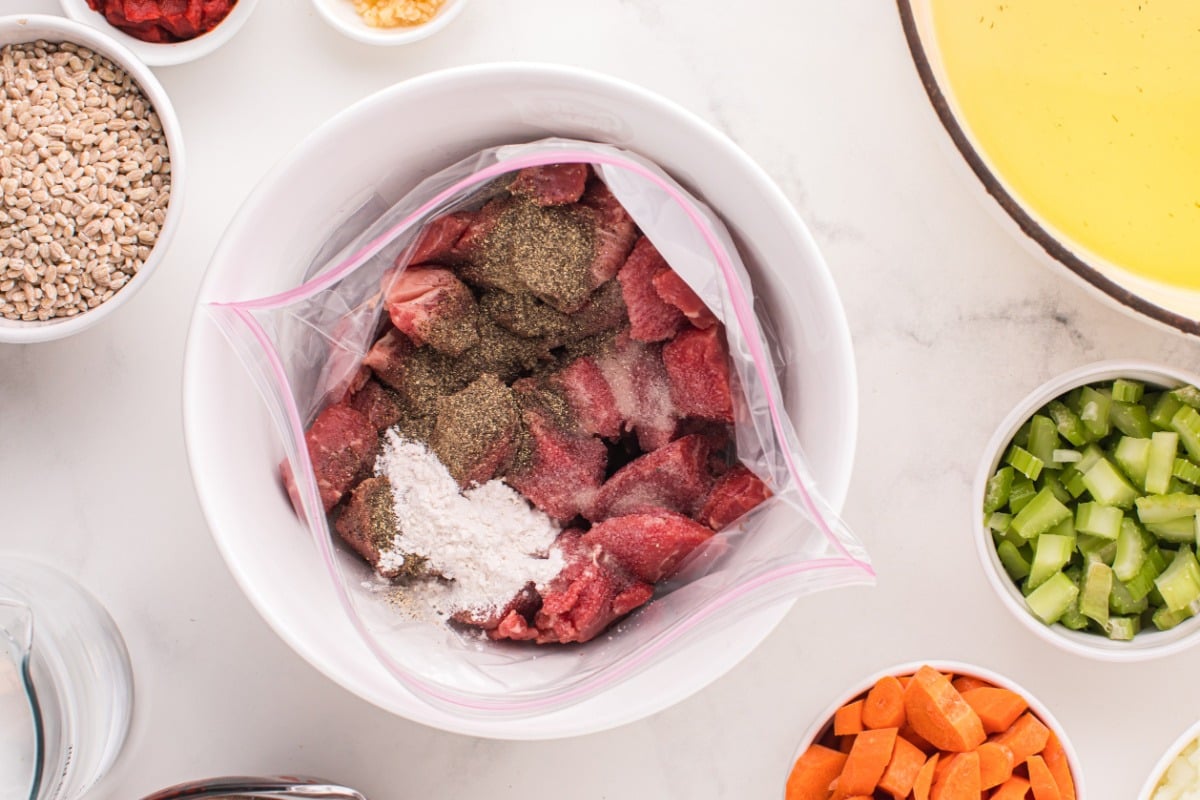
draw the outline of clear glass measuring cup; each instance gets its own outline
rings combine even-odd
[[[41,563],[21,558],[0,556],[0,800],[77,800],[108,772],[125,742],[132,711],[132,676],[125,644],[112,619],[96,600],[71,578]]]

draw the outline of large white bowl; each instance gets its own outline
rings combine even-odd
[[[838,509],[846,497],[856,439],[857,390],[850,336],[833,281],[808,231],[775,184],[731,141],[682,108],[635,86],[586,71],[545,65],[502,64],[462,68],[431,74],[384,90],[334,117],[276,166],[246,202],[220,244],[201,288],[187,348],[183,391],[186,436],[195,485],[218,546],[243,590],[281,637],[311,663],[351,691],[392,712],[439,728],[482,736],[527,739],[560,737],[602,730],[647,716],[687,697],[732,668],[776,626],[792,604],[778,603],[646,670],[625,683],[569,708],[525,719],[457,716],[402,690],[361,642],[339,605],[313,545],[280,490],[276,466],[283,455],[278,436],[247,374],[203,310],[204,302],[264,296],[294,285],[323,240],[378,187],[390,204],[422,178],[486,146],[557,135],[605,141],[635,149],[658,163],[724,215],[756,283],[756,298],[775,321],[786,365],[783,381],[787,407],[826,498]]]
[[[129,50],[109,36],[91,27],[59,17],[46,15],[15,15],[0,18],[0,46],[39,40],[54,42],[68,41],[88,48],[121,66],[138,84],[158,115],[162,125],[171,161],[171,191],[164,222],[150,255],[129,282],[104,303],[75,316],[42,321],[17,321],[0,318],[0,342],[29,343],[56,340],[78,333],[98,323],[134,296],[150,279],[164,258],[182,217],[186,173],[183,140],[179,123],[167,94],[152,72]]]

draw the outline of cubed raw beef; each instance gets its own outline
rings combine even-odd
[[[620,468],[603,484],[584,516],[596,523],[614,517],[663,510],[675,511],[688,516],[695,514],[709,490],[712,481],[707,468],[708,445],[701,436],[690,434],[640,457]]]
[[[437,419],[430,444],[431,448],[459,484],[464,488],[485,482],[508,469],[516,449],[520,421],[512,390],[492,375],[486,373],[461,391],[437,400]]]
[[[419,577],[428,574],[426,559],[419,556],[390,553],[386,561],[381,561],[381,554],[392,550],[394,537],[399,532],[394,509],[394,501],[389,481],[384,477],[371,477],[359,483],[352,492],[348,501],[335,522],[334,528],[346,543],[375,568],[379,575],[386,578],[407,577]]]
[[[478,211],[452,249],[450,256],[458,264],[457,273],[465,281],[477,287],[497,289],[512,293],[518,293],[527,290],[518,273],[515,261],[498,242],[496,234],[503,217],[510,215],[516,203],[510,198],[505,197],[491,200]]]
[[[670,442],[676,435],[678,418],[671,396],[670,386],[662,359],[660,346],[646,344],[632,340],[626,331],[613,338],[610,344],[594,357],[610,388],[619,413],[625,421],[626,429],[635,431],[642,450],[654,450]]]
[[[717,323],[717,319],[712,312],[684,280],[671,268],[656,273],[652,280],[655,291],[664,302],[678,309],[694,327],[704,329],[710,328]]]
[[[360,478],[369,473],[374,463],[379,446],[377,431],[365,416],[347,404],[339,403],[328,407],[320,413],[306,434],[305,440],[325,512],[331,510]],[[289,463],[285,461],[281,466],[284,482],[296,508],[300,508],[299,497]]]
[[[407,264],[441,263],[454,261],[452,254],[455,245],[471,223],[475,215],[471,212],[464,211],[444,215],[431,220],[417,237],[416,243],[406,260]]]
[[[489,631],[495,630],[507,622],[510,629],[515,625],[508,619],[514,615],[527,625],[541,606],[541,597],[536,590],[535,584],[530,582],[516,596],[500,609],[465,609],[457,612],[451,617],[455,622]],[[518,638],[514,636],[505,636],[501,638]]]
[[[542,339],[550,348],[565,345],[617,328],[626,320],[625,308],[618,282],[610,281],[592,293],[587,302],[573,314],[564,314],[527,291],[515,295],[496,290],[485,292],[480,299],[480,309],[498,325],[521,337]]]
[[[396,391],[406,412],[413,417],[433,415],[436,400],[464,388],[470,381],[481,374],[482,370],[469,373],[465,368],[451,369],[450,364],[462,364],[478,347],[455,359],[441,354],[429,347],[415,347],[404,334],[392,328],[375,343],[363,361],[382,382]]]
[[[627,257],[637,235],[636,224],[602,181],[594,178],[590,181],[580,202],[581,211],[595,220],[594,251],[591,265],[592,285],[598,287],[615,276]]]
[[[574,415],[576,423],[583,432],[611,439],[620,435],[623,421],[610,387],[603,373],[592,358],[582,356],[548,378],[550,385],[562,392]]]
[[[737,464],[716,481],[698,516],[699,521],[718,531],[722,529],[763,502],[771,496],[771,492],[760,478],[743,465]]]
[[[400,421],[405,413],[399,394],[376,379],[370,378],[363,386],[350,396],[350,405],[365,416],[376,430],[381,432]]]
[[[647,237],[640,237],[616,277],[620,283],[631,326],[629,335],[636,340],[646,342],[659,342],[670,338],[684,325],[684,317],[681,311],[661,298],[654,285],[653,280],[657,274],[670,268]]]
[[[385,304],[393,325],[419,346],[427,344],[440,352],[453,356],[459,355],[480,342],[477,326],[478,310],[472,291],[448,269],[414,266],[385,277],[383,284],[386,294]]]
[[[591,503],[604,477],[607,450],[599,439],[565,430],[554,422],[545,412],[535,408],[525,408],[522,415],[528,437],[516,456],[514,465],[506,477],[506,482],[552,518],[561,522],[569,522]]]
[[[516,195],[525,197],[542,206],[564,205],[578,201],[583,194],[589,171],[586,164],[556,164],[521,169],[509,185],[509,191]]]
[[[579,542],[577,532],[566,532],[558,538],[568,562],[563,570],[542,592],[542,606],[534,618],[539,644],[552,643],[586,642],[603,632],[611,623],[650,600],[654,594],[651,584],[639,581],[618,568],[599,561],[594,549]]]
[[[489,317],[481,316],[479,323],[480,343],[449,362],[453,372],[470,380],[484,373],[493,373],[505,382],[511,381],[523,372],[531,371],[552,359],[550,343],[543,339],[531,339],[518,336],[497,325]]]
[[[640,580],[653,584],[671,575],[686,556],[713,534],[712,530],[680,514],[663,510],[611,518],[592,527],[583,537],[584,543],[597,546],[606,558],[611,558],[621,567]]]
[[[729,356],[723,326],[715,326],[705,330],[690,328],[679,333],[674,339],[663,346],[662,355],[670,385],[670,393],[674,406],[680,415],[722,422],[732,422],[734,417],[730,387]]]

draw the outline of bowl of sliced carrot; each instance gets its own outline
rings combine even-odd
[[[1074,654],[1106,661],[1136,661],[1173,654],[1194,645],[1200,637],[1200,561],[1196,556],[1200,524],[1200,376],[1175,368],[1139,360],[1095,362],[1059,375],[1031,392],[1000,424],[985,452],[975,483],[973,509],[976,546],[986,577],[1005,606],[1027,627],[1045,641]]]
[[[900,665],[871,676],[830,707],[807,732],[796,754],[785,784],[785,800],[855,800],[885,797],[901,800],[1022,800],[1030,796],[1043,800],[1077,800],[1085,795],[1077,756],[1059,723],[1041,703],[1008,679],[975,666],[952,662]]]

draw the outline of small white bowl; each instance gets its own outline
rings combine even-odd
[[[1139,793],[1138,800],[1150,800],[1155,790],[1169,768],[1184,749],[1200,737],[1200,720],[1187,729],[1164,753],[1151,772],[1147,781]]]
[[[211,31],[189,40],[175,43],[156,43],[143,41],[124,32],[109,23],[102,13],[92,10],[86,0],[60,0],[64,13],[73,20],[106,33],[136,55],[144,63],[151,66],[164,66],[175,65],[199,59],[215,51],[231,39],[239,31],[256,7],[258,0],[239,0],[227,16]]]
[[[149,280],[165,256],[182,217],[185,179],[184,147],[179,123],[166,92],[147,66],[125,47],[97,29],[61,17],[45,15],[16,15],[0,17],[0,46],[42,40],[50,42],[72,42],[105,56],[124,69],[138,84],[158,115],[167,141],[171,164],[171,191],[163,226],[149,256],[133,278],[107,301],[77,316],[43,321],[16,321],[0,318],[0,343],[31,343],[55,340],[78,333],[100,322],[134,296]]]
[[[432,20],[426,23],[410,27],[378,28],[368,25],[357,13],[351,0],[312,0],[316,9],[326,22],[347,37],[368,44],[390,46],[412,43],[432,35],[448,25],[467,5],[468,0],[447,0]]]
[[[1012,438],[1020,427],[1043,405],[1076,387],[1122,377],[1169,389],[1184,384],[1200,385],[1200,376],[1176,368],[1138,360],[1114,360],[1089,364],[1067,372],[1041,385],[1020,402],[1001,423],[985,449],[971,497],[972,526],[978,554],[989,582],[1003,603],[1018,620],[1042,639],[1070,653],[1107,662],[1132,662],[1167,656],[1191,647],[1200,637],[1200,616],[1190,619],[1167,631],[1143,630],[1130,641],[1114,641],[1098,634],[1071,630],[1059,624],[1046,626],[1032,614],[1018,588],[1006,573],[997,553],[990,533],[985,529],[981,510],[986,484],[997,468]]]
[[[1077,753],[1060,723],[1040,701],[1020,685],[1007,678],[983,668],[961,662],[937,660],[905,663],[882,670],[864,679],[826,708],[807,729],[791,759],[783,776],[782,785],[785,789],[781,793],[786,798],[786,783],[797,760],[814,743],[819,741],[833,721],[834,716],[839,708],[870,690],[878,680],[889,675],[899,677],[913,674],[926,664],[940,672],[977,678],[995,686],[1015,692],[1025,699],[1030,709],[1055,735],[1065,751],[1075,785],[1076,797],[1087,798],[1083,777]]]

